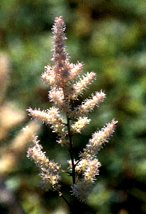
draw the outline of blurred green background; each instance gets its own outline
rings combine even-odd
[[[140,0],[44,0],[0,0],[0,50],[1,54],[7,55],[9,59],[9,71],[3,81],[4,74],[0,76],[1,84],[8,79],[7,86],[1,87],[1,106],[8,102],[13,104],[17,110],[25,113],[27,107],[46,109],[52,105],[48,102],[48,90],[47,86],[43,84],[40,77],[45,65],[49,63],[52,56],[51,48],[52,48],[51,30],[55,17],[62,15],[67,26],[66,33],[67,38],[66,42],[67,50],[70,56],[70,62],[75,63],[78,61],[84,63],[84,72],[93,71],[98,75],[96,79],[84,94],[81,100],[85,98],[95,91],[103,90],[106,94],[106,98],[104,102],[89,115],[92,121],[83,132],[82,135],[75,136],[75,151],[78,153],[85,145],[93,132],[98,128],[102,127],[114,118],[119,121],[117,127],[116,131],[110,141],[99,154],[98,158],[102,165],[99,175],[91,193],[87,204],[82,206],[83,213],[94,214],[142,214],[146,213],[146,0]],[[69,214],[68,208],[64,201],[54,192],[46,192],[38,186],[39,179],[37,169],[33,162],[26,158],[26,148],[24,152],[21,156],[17,165],[1,176],[2,184],[16,197],[18,202],[23,208],[26,214]],[[55,143],[56,137],[46,125],[43,125],[39,134],[41,142],[49,157],[62,164],[65,169],[66,166],[65,158],[69,158],[64,149]],[[27,115],[23,121],[10,129],[7,134],[1,141],[1,148],[8,146],[12,140],[27,123],[30,119]],[[5,204],[1,199],[0,213],[11,213]],[[66,196],[70,181],[68,177],[64,177],[62,182],[65,186]],[[13,210],[13,204],[10,209]]]

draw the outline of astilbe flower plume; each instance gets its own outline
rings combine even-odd
[[[73,135],[81,132],[90,121],[87,116],[91,111],[103,101],[105,97],[105,93],[102,91],[93,93],[90,98],[86,99],[78,106],[73,107],[73,101],[79,99],[79,95],[82,95],[83,91],[88,88],[89,84],[94,80],[96,76],[94,72],[89,72],[81,77],[80,75],[82,71],[83,67],[82,63],[73,64],[69,62],[69,56],[66,51],[64,41],[66,38],[64,33],[65,29],[65,24],[61,15],[59,18],[55,18],[55,22],[52,29],[53,31],[53,58],[52,56],[53,65],[48,65],[45,67],[45,71],[42,75],[43,82],[47,83],[50,87],[49,95],[48,96],[53,105],[50,109],[44,110],[28,108],[28,111],[30,116],[43,122],[44,123],[49,124],[52,129],[58,136],[57,142],[62,146],[64,146],[68,149],[70,156],[70,160],[68,160],[69,166],[69,172],[72,177],[72,195],[73,195],[83,202],[87,200],[91,188],[96,179],[96,176],[99,175],[99,167],[101,165],[96,156],[99,151],[113,133],[114,132],[117,121],[113,120],[100,130],[96,131],[89,140],[89,142],[83,150],[78,156],[78,160],[74,160],[73,145]],[[42,151],[42,147],[35,136],[33,141],[34,145],[28,149],[27,156],[35,161],[40,170],[40,175],[46,188],[58,191],[59,195],[63,196],[60,183],[61,178],[60,174],[61,170],[61,166],[53,161],[46,157],[45,152]],[[62,115],[64,114],[66,118],[66,122],[64,122]]]

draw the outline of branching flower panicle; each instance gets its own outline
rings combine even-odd
[[[64,33],[65,29],[65,24],[61,15],[60,17],[56,18],[52,29],[53,31],[53,50],[52,48],[53,55],[52,59],[53,65],[48,64],[45,68],[45,71],[42,75],[43,82],[47,83],[51,87],[47,98],[54,104],[50,109],[44,110],[30,108],[27,110],[32,118],[36,119],[50,126],[58,136],[56,141],[63,146],[69,151],[70,157],[68,171],[72,178],[72,183],[71,187],[73,195],[83,202],[87,200],[89,194],[97,175],[99,175],[99,168],[101,164],[96,157],[99,151],[102,147],[104,143],[108,142],[109,138],[114,132],[117,121],[113,120],[100,130],[93,133],[92,137],[89,142],[83,150],[78,156],[78,160],[74,160],[73,140],[74,134],[81,134],[83,129],[91,121],[88,118],[88,114],[103,101],[106,95],[103,91],[93,93],[90,98],[86,99],[78,106],[73,106],[73,100],[79,99],[79,97],[83,92],[92,82],[96,76],[94,72],[89,72],[81,77],[80,75],[83,69],[83,64],[81,63],[73,64],[69,62],[69,57],[64,42],[67,39]],[[60,174],[61,170],[61,166],[53,161],[49,160],[46,156],[45,152],[42,151],[42,147],[36,137],[34,137],[33,146],[28,149],[27,156],[32,159],[33,159],[39,168],[43,183],[47,189],[52,189],[58,191],[59,195],[67,202],[61,191],[61,187],[60,182],[61,178]],[[62,170],[63,173],[66,170]]]

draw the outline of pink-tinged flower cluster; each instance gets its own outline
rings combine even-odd
[[[89,143],[85,146],[87,147],[83,149],[84,152],[80,154],[80,157],[83,158],[91,158],[97,155],[97,154],[100,150],[102,147],[104,143],[108,142],[109,137],[112,135],[115,130],[115,126],[117,122],[118,121],[112,120],[111,123],[109,123],[103,128],[99,131],[96,131],[92,136],[92,137],[89,141]]]
[[[33,160],[39,168],[40,172],[40,174],[39,174],[41,177],[44,185],[46,189],[51,189],[59,191],[60,190],[60,186],[59,184],[60,178],[61,180],[59,173],[60,175],[61,166],[59,166],[57,162],[56,164],[55,162],[48,159],[45,154],[42,150],[43,147],[39,144],[39,140],[38,142],[36,135],[33,140],[34,145],[28,149],[27,153],[27,157]]]
[[[41,111],[39,108],[38,110],[36,109],[34,110],[30,108],[27,110],[29,113],[29,115],[43,122],[43,123],[50,124],[52,129],[53,129],[53,132],[55,132],[60,136],[65,136],[67,134],[65,125],[63,123],[63,119],[62,119],[60,114],[59,113],[59,109],[55,107],[54,107],[50,108],[51,109],[45,111]]]
[[[79,117],[78,119],[71,127],[72,134],[79,133],[81,133],[81,130],[88,124],[89,124],[90,121],[91,120],[86,117]]]
[[[91,95],[93,96],[89,99],[86,99],[81,105],[77,107],[72,111],[70,115],[71,117],[72,118],[81,116],[86,115],[90,112],[93,111],[94,107],[99,105],[100,101],[101,103],[105,97],[105,95],[102,91],[100,92],[96,92],[95,95]]]
[[[53,31],[53,55],[52,59],[53,65],[48,64],[45,68],[45,70],[42,76],[43,82],[47,83],[50,87],[48,97],[53,106],[49,109],[41,111],[40,109],[34,109],[30,108],[27,110],[32,118],[39,120],[48,125],[50,125],[54,132],[58,135],[57,140],[58,143],[65,146],[69,152],[70,156],[69,165],[70,174],[72,177],[72,194],[84,203],[87,200],[89,193],[97,175],[99,175],[99,168],[101,164],[96,157],[97,153],[102,147],[104,143],[108,142],[109,137],[113,134],[117,121],[113,120],[100,130],[95,132],[87,145],[79,155],[77,160],[74,159],[73,138],[74,134],[81,134],[81,132],[89,123],[88,114],[105,99],[105,93],[101,91],[93,93],[90,98],[86,99],[78,106],[74,106],[75,102],[73,101],[79,99],[79,98],[92,82],[95,78],[95,72],[88,72],[82,76],[81,75],[83,68],[83,64],[81,63],[74,64],[69,62],[69,57],[64,42],[66,38],[64,33],[65,29],[65,24],[61,15],[60,17],[56,18],[52,29]],[[48,159],[42,151],[42,147],[37,140],[37,138],[34,138],[34,146],[28,149],[27,156],[35,161],[40,170],[40,175],[45,186],[50,189],[51,188],[58,191],[60,196],[62,194],[59,183],[61,167],[56,163]]]
[[[80,153],[80,158],[78,162],[76,160],[76,171],[78,175],[81,175],[82,173],[82,179],[80,179],[80,185],[78,184],[73,184],[72,190],[72,194],[80,200],[84,202],[88,199],[88,195],[92,186],[93,182],[96,180],[96,176],[99,175],[99,168],[101,165],[96,156],[98,152],[102,147],[104,143],[108,142],[109,137],[112,135],[115,129],[115,124],[116,126],[117,121],[113,120],[109,123],[103,128],[101,130],[94,133],[85,148],[84,148],[82,153]],[[71,161],[70,163],[70,168],[71,166]],[[85,188],[83,187],[86,186]]]

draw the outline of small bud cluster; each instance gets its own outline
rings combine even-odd
[[[50,125],[53,130],[58,136],[57,142],[68,149],[70,155],[69,166],[70,174],[72,177],[72,194],[84,203],[87,199],[91,188],[96,179],[96,176],[99,175],[99,168],[101,164],[96,157],[97,153],[102,147],[104,143],[108,142],[109,137],[113,134],[117,121],[113,120],[100,130],[95,132],[87,145],[79,155],[77,160],[74,159],[73,146],[73,135],[81,132],[90,121],[88,118],[89,113],[104,100],[105,96],[104,92],[95,92],[90,98],[86,99],[78,106],[72,106],[73,101],[77,99],[95,78],[95,72],[89,72],[81,77],[80,77],[83,67],[82,63],[73,64],[69,62],[69,57],[65,49],[64,41],[66,38],[64,33],[65,29],[65,24],[61,15],[59,18],[56,18],[53,28],[53,59],[52,57],[53,65],[48,65],[45,67],[45,71],[42,75],[43,82],[47,83],[50,87],[49,96],[49,100],[54,104],[51,108],[47,110],[34,109],[30,108],[28,110],[30,116],[45,123]],[[42,147],[36,137],[34,139],[34,146],[29,148],[28,151],[27,156],[35,161],[40,170],[40,175],[47,189],[53,189],[58,191],[62,197],[61,188],[59,182],[61,178],[60,175],[61,167],[53,161],[50,161],[42,151]],[[62,114],[66,118],[65,123]]]

